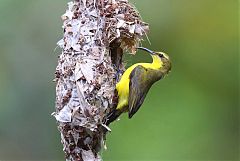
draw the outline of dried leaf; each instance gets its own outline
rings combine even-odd
[[[67,105],[65,106],[64,107],[62,110],[61,109],[59,113],[57,113],[54,115],[57,121],[65,123],[70,122],[71,122],[71,117],[72,113],[71,115],[71,110]]]

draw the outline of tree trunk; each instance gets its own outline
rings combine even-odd
[[[98,161],[102,160],[99,152],[102,148],[104,144],[106,132],[110,130],[106,125],[106,115],[117,105],[115,86],[121,73],[117,71],[124,70],[122,62],[122,57],[123,51],[130,51],[130,53],[135,53],[136,48],[148,29],[148,25],[141,21],[140,17],[136,10],[129,4],[127,0],[75,0],[68,3],[68,8],[66,12],[62,17],[63,21],[64,37],[57,44],[62,48],[62,52],[59,56],[55,74],[56,78],[56,112],[53,113],[57,121],[59,130],[61,134],[61,140],[67,161]]]

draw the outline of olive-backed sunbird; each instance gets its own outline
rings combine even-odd
[[[144,100],[146,96],[146,95],[153,84],[157,81],[161,79],[166,75],[168,74],[171,69],[171,63],[169,58],[168,55],[162,52],[155,52],[143,47],[138,47],[138,49],[144,50],[151,54],[153,60],[152,63],[137,63],[129,67],[123,74],[120,80],[116,85],[116,88],[118,96],[118,103],[116,107],[113,111],[108,114],[107,118],[106,125],[108,125],[121,115],[120,114],[124,112],[128,112],[129,119],[130,118],[138,111]]]

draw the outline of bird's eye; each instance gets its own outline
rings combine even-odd
[[[163,55],[163,54],[160,53],[159,56],[161,58],[165,57]]]

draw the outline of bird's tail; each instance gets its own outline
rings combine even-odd
[[[107,116],[106,123],[107,126],[112,122],[116,120],[121,114],[122,112],[119,110],[114,109],[114,110],[110,112]]]

